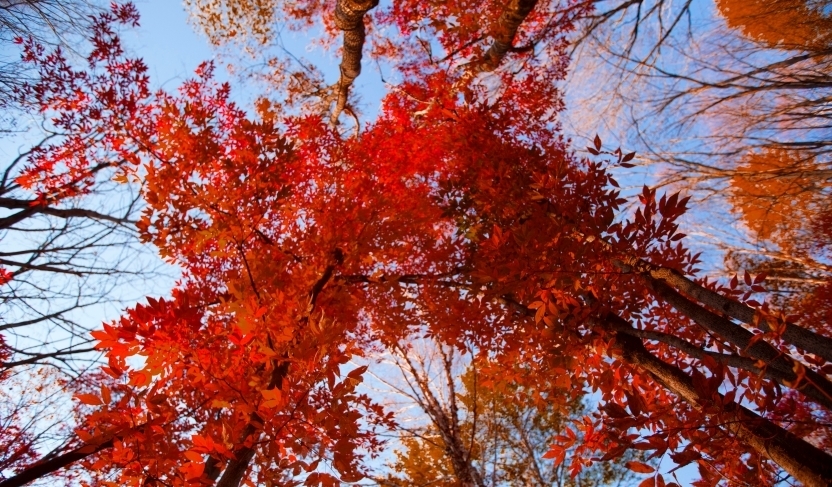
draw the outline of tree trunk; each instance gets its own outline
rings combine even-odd
[[[769,367],[775,368],[785,379],[782,384],[797,390],[820,405],[832,411],[832,383],[824,376],[805,367],[805,374],[802,378],[796,371],[801,366],[789,356],[782,353],[767,342],[760,340],[752,343],[754,334],[739,325],[708,310],[683,296],[661,280],[654,280],[650,283],[658,296],[667,302],[678,311],[711,332],[737,347],[744,354],[754,359],[762,361]]]
[[[722,311],[731,317],[749,325],[760,328],[765,331],[772,331],[771,327],[765,319],[757,315],[756,310],[744,304],[701,286],[675,270],[653,265],[637,257],[631,256],[624,260],[623,265],[653,281],[664,281],[682,293],[712,309]],[[782,338],[787,342],[799,348],[823,358],[828,362],[832,362],[832,338],[823,336],[792,323],[786,323]]]
[[[331,123],[336,124],[338,118],[344,109],[353,82],[360,75],[361,69],[362,50],[365,38],[364,17],[367,12],[378,5],[378,0],[338,0],[335,11],[335,23],[338,28],[343,31],[343,51],[340,66],[340,79],[334,87],[336,99],[336,104],[331,117]]]
[[[493,42],[481,60],[473,64],[473,68],[475,72],[489,72],[495,70],[501,63],[505,56],[511,48],[515,37],[520,26],[536,5],[537,0],[510,0],[500,18],[496,27],[492,32]]]
[[[638,367],[648,372],[654,380],[698,409],[714,404],[718,399],[723,405],[723,411],[733,416],[736,420],[727,422],[726,428],[764,457],[776,463],[796,479],[808,487],[827,487],[832,485],[832,457],[807,442],[768,420],[733,402],[725,403],[724,397],[716,392],[713,398],[703,397],[694,386],[692,379],[681,370],[660,360],[649,352],[640,340],[623,333],[615,333],[617,345],[613,349],[614,356],[624,362]],[[611,315],[606,319],[614,326],[630,326],[618,316]]]
[[[217,487],[238,487],[255,453],[255,448],[253,447],[245,447],[235,452],[235,459],[230,462],[216,486]],[[244,439],[254,432],[254,427],[250,424],[246,429]]]

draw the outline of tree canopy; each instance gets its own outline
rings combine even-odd
[[[341,39],[339,70],[334,81],[290,59],[278,64],[281,76],[250,112],[233,102],[232,86],[216,82],[208,62],[174,92],[149,90],[144,63],[125,54],[115,28],[139,21],[133,5],[117,5],[95,19],[85,63],[77,63],[32,41],[23,43],[24,57],[40,74],[23,92],[22,103],[54,119],[64,131],[29,157],[15,181],[39,207],[88,196],[102,166],[113,169],[112,179],[140,185],[143,208],[135,225],[142,239],[183,273],[168,297],[149,297],[91,334],[106,360],[97,373],[71,384],[77,427],[71,440],[47,455],[29,451],[5,461],[0,487],[17,486],[52,476],[90,485],[162,486],[329,485],[361,482],[384,446],[380,433],[393,427],[397,418],[361,386],[373,365],[353,365],[421,330],[442,347],[468,353],[488,380],[489,395],[539,417],[570,410],[591,392],[599,404],[556,432],[542,457],[578,476],[604,462],[624,459],[645,486],[674,485],[673,477],[654,468],[660,461],[682,466],[697,462],[703,486],[724,482],[766,486],[788,479],[815,487],[832,483],[830,416],[832,412],[832,343],[826,322],[812,323],[761,298],[766,275],[745,273],[721,284],[698,275],[699,256],[689,249],[680,222],[691,198],[645,187],[628,202],[610,171],[631,168],[635,154],[606,148],[596,135],[586,159],[577,155],[558,127],[570,29],[593,5],[527,0],[439,3],[339,0],[335,6],[318,2],[265,3],[250,12],[280,12],[294,28],[316,30],[328,44]],[[361,120],[353,87],[366,52],[392,66],[400,80],[385,93],[377,119]],[[214,28],[228,16],[243,16],[239,2],[194,2]],[[817,235],[829,235],[829,219],[819,218]],[[9,428],[0,441],[14,446],[16,430]],[[756,173],[735,184],[757,185]],[[645,461],[630,460],[636,450]]]

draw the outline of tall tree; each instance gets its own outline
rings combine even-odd
[[[510,53],[523,55],[510,58],[536,64],[538,76],[548,76],[552,82],[562,78],[565,67],[560,62],[548,63],[542,59],[563,59],[564,33],[572,29],[572,23],[592,6],[585,3],[576,5],[558,0],[514,0],[510,2],[488,2],[481,5],[437,5],[429,9],[422,5],[407,3],[378,7],[378,1],[337,1],[334,9],[320,2],[290,3],[275,1],[256,2],[249,0],[186,0],[193,21],[215,45],[245,46],[262,68],[258,74],[280,97],[271,101],[278,107],[304,108],[309,113],[329,113],[331,123],[338,123],[342,114],[349,114],[358,125],[356,98],[351,88],[368,58],[408,77],[436,78],[444,71],[449,80],[465,80],[455,85],[455,90],[482,89],[489,84],[481,79],[468,88],[470,81],[496,69]],[[284,28],[291,30],[320,30],[321,37],[316,41],[326,46],[340,45],[337,80],[328,82],[319,67],[285,50],[280,33]],[[429,111],[436,101],[430,98],[418,98],[422,103],[421,111]],[[385,32],[385,36],[371,35],[378,30]],[[508,73],[498,73],[497,78],[506,77]],[[554,101],[561,97],[552,95]]]
[[[614,98],[628,108],[620,111],[612,105],[610,115],[635,125],[636,137],[631,140],[645,147],[644,158],[686,169],[691,179],[731,177],[720,172],[734,168],[751,149],[767,148],[810,152],[817,157],[827,154],[828,136],[826,132],[825,89],[829,83],[829,41],[825,25],[829,22],[828,1],[804,1],[744,2],[720,1],[711,6],[689,1],[674,3],[658,0],[602,4],[581,25],[575,54],[578,67],[574,73],[577,81],[593,73],[582,71],[583,60],[601,57],[620,74],[607,84],[599,85],[594,93],[608,101]],[[687,146],[692,136],[697,136],[698,147]],[[643,93],[628,93],[635,87],[642,88]],[[655,124],[656,117],[662,117],[663,123]]]
[[[771,281],[784,291],[795,288],[810,289],[830,276],[832,268],[822,249],[827,245],[823,237],[816,229],[828,212],[826,205],[832,185],[816,176],[824,170],[812,155],[791,151],[770,149],[758,154],[750,154],[731,180],[729,200],[745,224],[757,239],[764,243],[756,249],[735,249],[728,254],[737,264],[766,271]]]
[[[600,129],[641,152],[638,163],[651,184],[675,186],[690,191],[697,205],[702,236],[715,235],[708,243],[728,256],[729,268],[770,268],[772,283],[807,273],[815,280],[819,269],[804,269],[805,254],[779,245],[790,238],[769,239],[770,232],[757,233],[760,222],[750,225],[751,232],[736,231],[736,223],[748,222],[743,212],[752,206],[775,210],[762,221],[773,223],[798,190],[803,201],[823,202],[829,195],[828,87],[830,83],[829,4],[823,1],[731,2],[659,1],[605,2],[581,24],[574,53],[574,67],[570,84],[575,108],[567,115],[573,132],[586,135]],[[765,182],[755,190],[743,182],[749,177]],[[786,192],[761,192],[789,187]],[[586,77],[600,82],[588,84]]]
[[[3,115],[14,121],[17,133],[6,135],[7,148],[20,141],[22,147],[0,167],[0,384],[3,392],[0,396],[0,449],[4,452],[0,465],[3,474],[30,463],[55,447],[72,443],[74,422],[69,406],[73,388],[100,365],[101,353],[95,350],[90,331],[100,327],[100,317],[117,312],[140,293],[131,284],[147,289],[158,288],[149,281],[157,276],[158,258],[139,242],[135,223],[141,209],[140,186],[135,180],[126,185],[124,169],[134,155],[134,148],[121,144],[119,131],[139,121],[142,101],[149,93],[142,63],[125,60],[111,23],[114,19],[129,20],[123,8],[84,21],[84,14],[95,11],[81,2],[23,1],[0,4],[0,42],[13,34],[19,36],[14,52],[23,62],[13,70],[16,77],[0,88]],[[96,30],[96,37],[78,42],[95,44],[86,71],[74,70],[67,58],[67,44],[83,25]],[[59,95],[42,88],[57,81],[66,89]],[[49,40],[61,45],[59,51],[52,45],[42,43]],[[113,62],[126,63],[114,70]],[[4,54],[13,46],[4,45]]]

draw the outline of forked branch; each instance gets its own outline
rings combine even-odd
[[[520,26],[535,7],[537,0],[511,0],[503,12],[492,33],[493,40],[491,45],[482,58],[471,64],[469,69],[472,74],[493,71],[500,65],[508,52],[512,49],[512,45]]]

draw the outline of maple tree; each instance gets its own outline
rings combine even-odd
[[[307,113],[330,112],[330,122],[337,123],[345,112],[357,121],[358,105],[350,97],[353,82],[361,72],[362,60],[369,58],[378,63],[392,63],[395,70],[408,77],[421,76],[429,83],[437,83],[443,71],[454,66],[444,79],[459,92],[467,91],[466,85],[479,73],[494,71],[510,52],[524,54],[513,59],[521,63],[533,63],[536,77],[546,76],[553,82],[563,77],[564,65],[565,34],[591,5],[556,1],[517,0],[465,6],[437,4],[428,11],[423,4],[403,3],[377,8],[378,1],[337,1],[334,10],[319,2],[298,4],[274,1],[228,0],[190,0],[185,2],[190,9],[192,19],[214,45],[241,44],[261,61],[266,71],[259,74],[280,97],[261,99],[265,107],[272,105],[279,109],[305,108]],[[320,69],[301,58],[268,48],[280,43],[274,23],[292,30],[320,30],[321,35],[315,42],[326,47],[340,45],[340,63],[337,81],[328,83]],[[422,94],[420,113],[429,111],[435,102],[428,92]],[[553,105],[560,109],[561,97],[556,95],[553,87],[547,87],[541,96],[549,96]],[[373,35],[378,29],[387,32],[384,36]],[[500,78],[512,77],[507,73],[500,73]]]
[[[763,142],[763,149],[752,150],[742,155],[741,160],[732,173],[730,202],[758,240],[761,252],[731,253],[728,258],[747,268],[766,269],[777,285],[782,300],[789,301],[789,288],[802,288],[798,294],[811,294],[811,289],[828,277],[828,261],[812,248],[825,245],[813,229],[817,220],[823,219],[830,186],[828,172],[829,160],[822,136],[809,143],[793,140],[782,144]],[[741,32],[743,36],[777,51],[792,51],[800,54],[794,61],[783,64],[790,69],[792,65],[818,73],[814,78],[821,85],[828,82],[829,19],[826,2],[776,2],[767,4],[752,2],[741,4],[724,1],[717,4],[729,27]],[[799,101],[795,98],[779,97],[770,104],[771,110],[779,114],[773,128],[784,133],[809,133],[815,125],[812,118],[823,113],[814,109],[811,102]],[[803,87],[809,94],[816,86],[803,83]]]
[[[604,68],[592,66],[607,64],[613,69],[612,80],[580,99],[613,118],[624,118],[623,106],[633,110],[631,127],[612,120],[617,138],[630,129],[633,144],[643,137],[644,161],[668,163],[689,173],[689,178],[719,179],[721,170],[730,169],[738,156],[743,157],[749,148],[768,147],[825,154],[829,141],[825,131],[824,90],[829,84],[829,4],[828,0],[752,2],[721,1],[709,4],[689,0],[677,3],[661,0],[630,2],[608,2],[585,17],[575,39],[575,88],[580,91],[584,77],[599,76]],[[703,147],[689,147],[684,143],[695,137]],[[664,124],[651,123],[660,116]],[[584,117],[590,124],[596,122],[593,117]],[[631,93],[639,88],[644,94]]]
[[[334,17],[350,13],[353,29],[336,20],[323,35],[343,34],[345,48],[339,80],[319,95],[328,111],[294,112],[266,102],[253,117],[231,102],[230,86],[215,83],[207,63],[175,93],[147,93],[143,64],[125,57],[110,24],[136,22],[135,9],[119,5],[97,25],[91,64],[107,66],[110,76],[95,77],[68,67],[61,56],[34,51],[31,60],[47,70],[33,92],[75,123],[102,130],[102,137],[80,145],[71,138],[48,147],[61,163],[35,165],[18,181],[46,195],[80,175],[85,182],[100,150],[118,152],[123,180],[140,179],[146,206],[137,225],[144,239],[184,272],[169,298],[147,300],[92,334],[107,360],[98,382],[78,391],[76,441],[48,457],[23,464],[0,487],[18,486],[80,463],[91,485],[329,485],[358,481],[367,473],[361,462],[383,446],[375,431],[390,427],[393,417],[358,388],[367,367],[350,367],[349,359],[392,344],[420,326],[446,347],[469,346],[496,390],[545,391],[553,409],[572,404],[592,389],[600,399],[599,412],[586,415],[557,436],[545,456],[560,465],[570,450],[568,471],[576,476],[596,462],[618,459],[630,448],[682,466],[697,461],[704,486],[726,481],[771,485],[787,474],[806,485],[828,485],[832,476],[829,428],[832,388],[828,375],[832,339],[751,296],[763,290],[764,275],[745,275],[723,285],[695,277],[698,258],[686,248],[677,222],[689,200],[644,188],[637,211],[628,214],[609,165],[630,166],[634,155],[604,150],[600,138],[588,149],[598,160],[576,158],[556,128],[563,97],[555,83],[566,75],[566,33],[576,12],[549,2],[488,2],[472,5],[438,5],[428,11],[416,1],[376,10],[373,21],[404,33],[430,33],[430,50],[413,37],[386,39],[361,30],[371,4],[340,1]],[[403,81],[385,96],[379,118],[347,138],[335,124],[350,107],[350,85],[365,38],[399,66]],[[647,463],[629,462],[629,469],[646,475],[643,485],[673,485]],[[291,19],[333,18],[326,6],[314,3]],[[102,111],[85,111],[87,100],[121,101]]]

